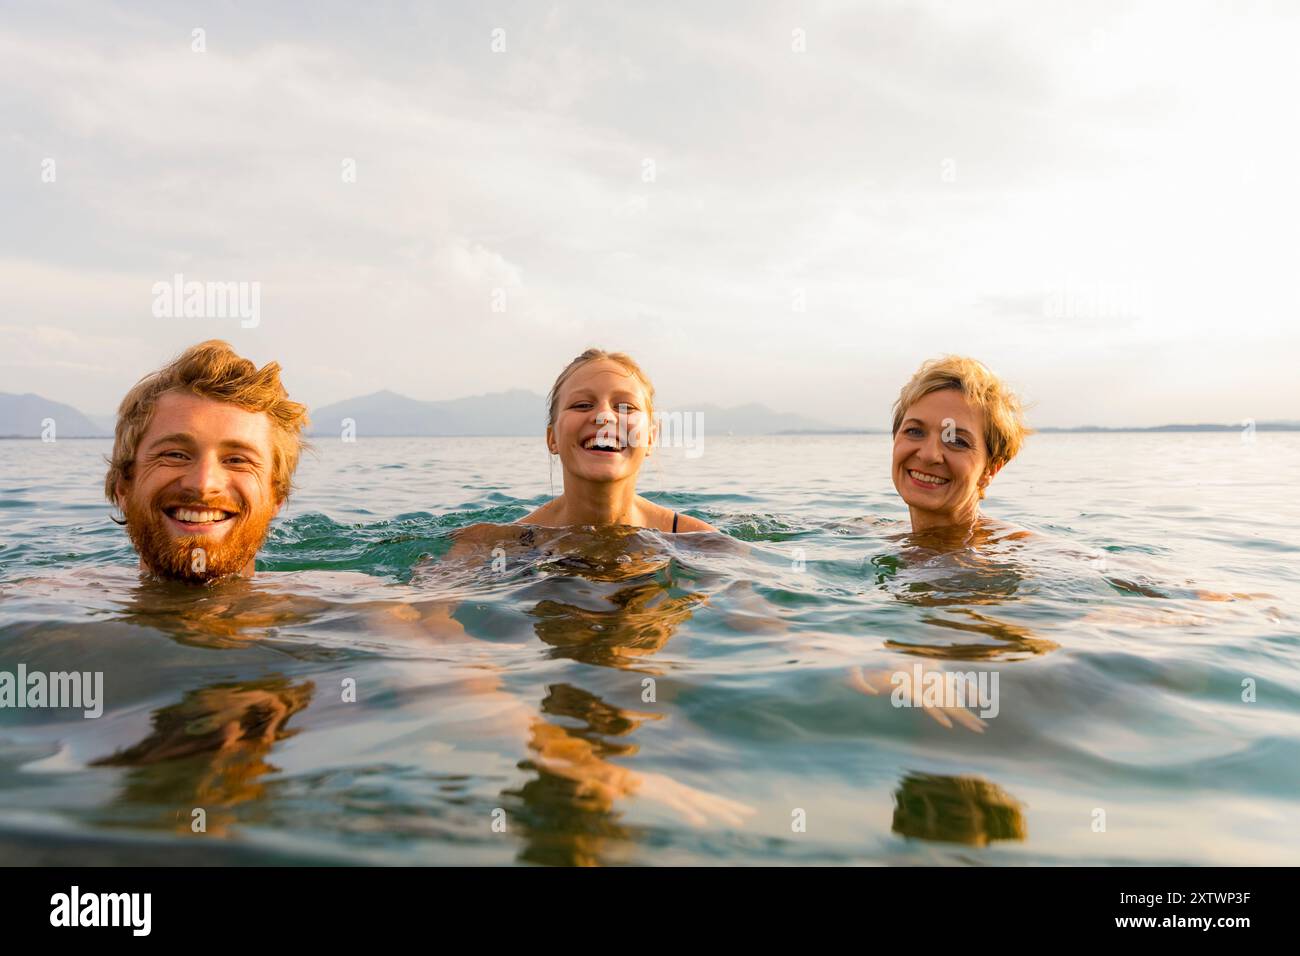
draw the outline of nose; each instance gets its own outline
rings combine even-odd
[[[186,493],[204,501],[221,496],[226,484],[226,473],[215,450],[211,452],[197,454],[181,480],[181,487]]]
[[[922,445],[918,452],[925,462],[935,464],[943,462],[943,446],[940,433],[935,431],[931,431]]]

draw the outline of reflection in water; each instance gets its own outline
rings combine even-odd
[[[629,659],[652,655],[665,645],[679,626],[689,620],[697,606],[706,600],[703,595],[692,593],[673,596],[668,586],[655,579],[623,587],[601,599],[611,607],[594,609],[548,600],[540,601],[530,613],[537,618],[534,631],[544,643],[554,648],[553,655],[586,663],[614,667],[631,667]]]
[[[724,826],[739,827],[756,811],[745,803],[685,785],[661,773],[631,770],[611,760],[633,756],[639,747],[630,741],[607,739],[626,737],[646,720],[660,720],[662,715],[629,711],[614,707],[594,695],[568,685],[550,688],[541,708],[546,717],[532,721],[528,744],[532,756],[519,767],[537,772],[539,777],[504,795],[522,800],[523,809],[517,813],[525,828],[525,844],[519,859],[530,862],[572,865],[601,865],[630,859],[633,841],[642,838],[642,830],[623,823],[615,802],[634,795],[664,806],[693,826],[704,826],[716,820]]]
[[[182,645],[230,649],[268,642],[297,659],[316,659],[344,652],[313,642],[275,640],[309,628],[313,635],[361,627],[375,638],[449,637],[476,643],[454,617],[454,594],[481,580],[497,555],[497,536],[513,532],[519,539],[508,552],[508,568],[535,635],[555,658],[596,666],[659,673],[644,666],[707,599],[677,581],[677,567],[657,537],[629,530],[496,528],[492,547],[422,570],[411,588],[390,584],[393,600],[340,601],[327,585],[347,584],[342,575],[314,574],[324,585],[317,594],[309,580],[268,575],[197,589],[137,581],[114,610],[118,619],[163,632]],[[524,704],[519,767],[535,776],[505,795],[517,801],[521,860],[586,865],[619,862],[641,843],[639,829],[622,822],[626,798],[634,797],[667,809],[693,826],[717,821],[738,826],[754,811],[743,804],[628,765],[640,748],[631,738],[643,722],[662,720],[663,714],[621,708],[572,682],[551,684],[540,704]],[[154,712],[152,732],[142,741],[96,761],[92,765],[130,768],[116,803],[133,825],[161,826],[189,833],[194,808],[204,808],[208,834],[227,835],[238,820],[233,808],[265,799],[271,748],[291,734],[289,719],[309,705],[314,685],[278,678],[219,684],[185,692],[181,701]],[[483,695],[510,693],[495,664],[478,662],[493,674]]]
[[[218,582],[206,587],[145,580],[130,592],[130,599],[121,609],[120,619],[139,625],[161,630],[180,643],[196,647],[219,648],[244,646],[275,628],[304,625],[329,607],[329,602],[300,594],[278,592],[264,588],[265,578],[256,582],[241,578]]]
[[[903,836],[984,847],[994,840],[1024,840],[1028,837],[1023,805],[995,784],[974,776],[951,776],[911,773],[904,778],[894,796],[895,802],[892,830]]]
[[[473,569],[448,558],[456,538],[474,522],[511,520],[537,507],[534,441],[403,439],[324,446],[272,536],[257,577],[227,588],[171,590],[141,585],[125,537],[88,513],[86,490],[102,479],[101,449],[83,442],[3,443],[0,458],[0,670],[106,670],[104,717],[0,709],[0,854],[13,831],[31,832],[24,848],[64,842],[74,863],[108,843],[147,855],[174,851],[193,861],[317,862],[493,864],[517,858],[650,864],[967,862],[1092,863],[1286,863],[1300,852],[1298,830],[1277,825],[1300,812],[1295,752],[1300,705],[1285,694],[1300,664],[1295,542],[1299,499],[1245,467],[1235,438],[1148,436],[1043,436],[1043,454],[1007,481],[1004,512],[1040,529],[1022,541],[906,540],[890,487],[863,484],[863,464],[887,461],[888,437],[728,439],[684,470],[660,503],[714,517],[726,535],[599,534],[538,530],[535,549],[490,543]],[[262,795],[229,808],[228,837],[200,841],[183,832],[202,780],[231,755],[216,748],[130,766],[85,768],[86,760],[138,749],[154,711],[214,685],[257,680],[273,673],[316,684],[310,703],[280,726],[298,732],[255,759],[284,769],[244,779]],[[945,843],[891,833],[895,793],[909,771],[980,775],[1032,800],[1034,830],[1020,842]],[[952,713],[950,732],[916,709],[893,710],[891,674],[923,670],[1001,672],[1001,713],[978,734]],[[737,828],[713,812],[706,830],[656,797],[653,770],[764,808]],[[1103,842],[1077,839],[1079,768],[1104,771],[1107,799],[1139,824]],[[921,808],[940,806],[908,782],[897,829],[926,834]],[[1292,474],[1300,463],[1300,437],[1275,434],[1266,449],[1276,472]],[[852,667],[885,671],[875,697],[857,695],[839,680]],[[1169,481],[1154,482],[1130,463],[1157,442]],[[679,622],[635,655],[622,652],[659,616]],[[889,782],[877,816],[850,811],[880,778]],[[446,587],[417,585],[412,565],[427,553]],[[807,809],[810,835],[791,840],[789,810]],[[358,677],[359,707],[336,698],[344,674]],[[672,601],[694,591],[708,596],[687,618]],[[1259,682],[1262,705],[1242,704],[1242,676]],[[1069,650],[1027,659],[1047,637]],[[841,520],[887,501],[887,516]],[[490,532],[509,543],[522,529],[500,524]],[[509,817],[504,834],[488,823],[497,806]],[[657,679],[658,701],[641,699],[646,677]],[[1275,599],[1245,601],[1238,593],[1273,592]],[[1206,601],[1204,587],[1237,599]],[[659,792],[693,809],[667,784]]]
[[[641,833],[623,822],[617,802],[634,794],[668,807],[695,826],[715,818],[737,826],[754,810],[743,804],[687,786],[659,773],[635,771],[613,760],[633,758],[640,746],[629,739],[642,723],[662,719],[662,714],[623,709],[572,683],[551,684],[529,729],[528,756],[519,766],[538,775],[507,795],[522,801],[521,818],[526,841],[519,858],[526,862],[573,865],[599,865],[621,861]],[[707,598],[698,592],[682,591],[674,579],[674,564],[647,535],[628,529],[523,529],[517,543],[542,579],[523,594],[541,592],[530,611],[538,639],[553,649],[552,656],[596,666],[659,673],[643,662],[661,649]]]
[[[294,684],[282,677],[215,685],[186,692],[181,702],[158,709],[152,716],[153,731],[140,743],[95,761],[91,765],[132,768],[118,803],[173,807],[176,829],[189,833],[194,808],[205,810],[207,833],[223,835],[234,819],[231,807],[261,798],[264,789],[259,778],[277,769],[265,760],[274,744],[295,733],[285,727],[290,718],[309,704],[315,686],[309,681]]]
[[[336,660],[392,650],[393,646],[426,647],[430,642],[463,639],[464,629],[450,619],[446,600],[424,600],[424,594],[398,584],[376,582],[373,577],[355,572],[309,572],[305,573],[264,573],[253,579],[231,579],[200,587],[148,580],[135,583],[126,599],[113,607],[115,619],[162,632],[181,645],[210,649],[235,649],[257,644],[273,645],[276,652],[304,661]],[[376,595],[363,601],[351,597],[349,591]]]
[[[1019,661],[1054,651],[1060,646],[1023,625],[1002,620],[979,608],[1020,602],[1025,584],[1032,582],[1032,567],[1023,554],[1033,535],[985,519],[973,529],[938,529],[924,533],[900,536],[901,552],[872,558],[871,564],[876,572],[876,581],[902,603],[930,610],[919,618],[922,622],[945,630],[936,634],[934,643],[891,639],[884,646],[912,655],[958,661]],[[952,641],[950,631],[956,631],[976,639]]]
[[[608,757],[632,755],[638,746],[623,739],[647,719],[659,719],[659,715],[627,712],[571,685],[563,684],[550,687],[540,706],[545,718],[532,720],[528,746],[533,755],[519,766],[538,775],[507,795],[523,801],[522,819],[527,843],[519,855],[523,862],[587,866],[608,862],[609,847],[636,838],[635,832],[620,821],[622,814],[614,810],[615,800],[635,790],[635,776],[625,769],[607,761]]]
[[[539,639],[555,649],[554,656],[602,666],[629,667],[628,657],[645,657],[659,651],[706,598],[697,591],[682,591],[675,580],[675,565],[644,533],[621,528],[566,533],[564,545],[571,550],[563,556],[556,555],[554,538],[537,567],[546,574],[544,594],[566,596],[567,601],[543,596],[529,612],[536,619],[534,628]],[[524,545],[535,548],[542,529],[528,529],[520,535]]]
[[[994,642],[972,641],[939,645],[919,645],[891,639],[885,642],[885,646],[918,656],[953,660],[1010,662],[1048,653],[1060,647],[1056,642],[1037,636],[1027,627],[998,620],[989,615],[965,608],[953,608],[947,612],[955,618],[945,618],[931,613],[920,617],[924,623],[990,639]]]

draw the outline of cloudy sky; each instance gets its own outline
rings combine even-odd
[[[0,4],[0,391],[38,393],[97,414],[111,410],[133,380],[194,340],[224,336],[255,360],[281,360],[292,395],[315,405],[385,388],[428,400],[521,387],[543,392],[567,360],[590,344],[631,351],[670,404],[757,402],[843,424],[882,427],[900,384],[924,358],[948,351],[975,355],[1022,389],[1039,425],[1300,419],[1300,282],[1299,7],[1280,2],[1012,3],[952,2],[293,4]],[[179,273],[188,281],[259,282],[259,324],[245,329],[237,317],[155,316],[153,286]]]

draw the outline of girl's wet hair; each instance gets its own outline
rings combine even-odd
[[[607,360],[620,365],[641,384],[645,392],[648,406],[646,412],[648,416],[653,416],[654,387],[648,377],[633,358],[625,352],[611,352],[594,348],[588,348],[568,364],[556,380],[548,396],[548,412],[547,427],[554,426],[557,417],[560,392],[565,382],[580,368],[594,361]]]

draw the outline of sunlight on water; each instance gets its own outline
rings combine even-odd
[[[257,578],[199,590],[139,581],[125,536],[99,498],[106,441],[0,441],[0,670],[103,672],[103,716],[53,708],[0,708],[0,862],[689,863],[1295,863],[1300,855],[1300,630],[1296,623],[1300,506],[1284,477],[1300,470],[1300,435],[1260,433],[1248,444],[1234,434],[1039,435],[993,484],[984,511],[1011,526],[965,547],[906,535],[905,511],[889,484],[887,436],[708,438],[704,456],[651,458],[640,487],[649,498],[714,522],[725,534],[672,536],[649,531],[488,529],[451,553],[457,528],[515,521],[549,497],[548,461],[541,439],[321,439],[262,555]],[[962,672],[997,688],[996,714],[971,707],[894,706],[898,673],[916,684]]]

